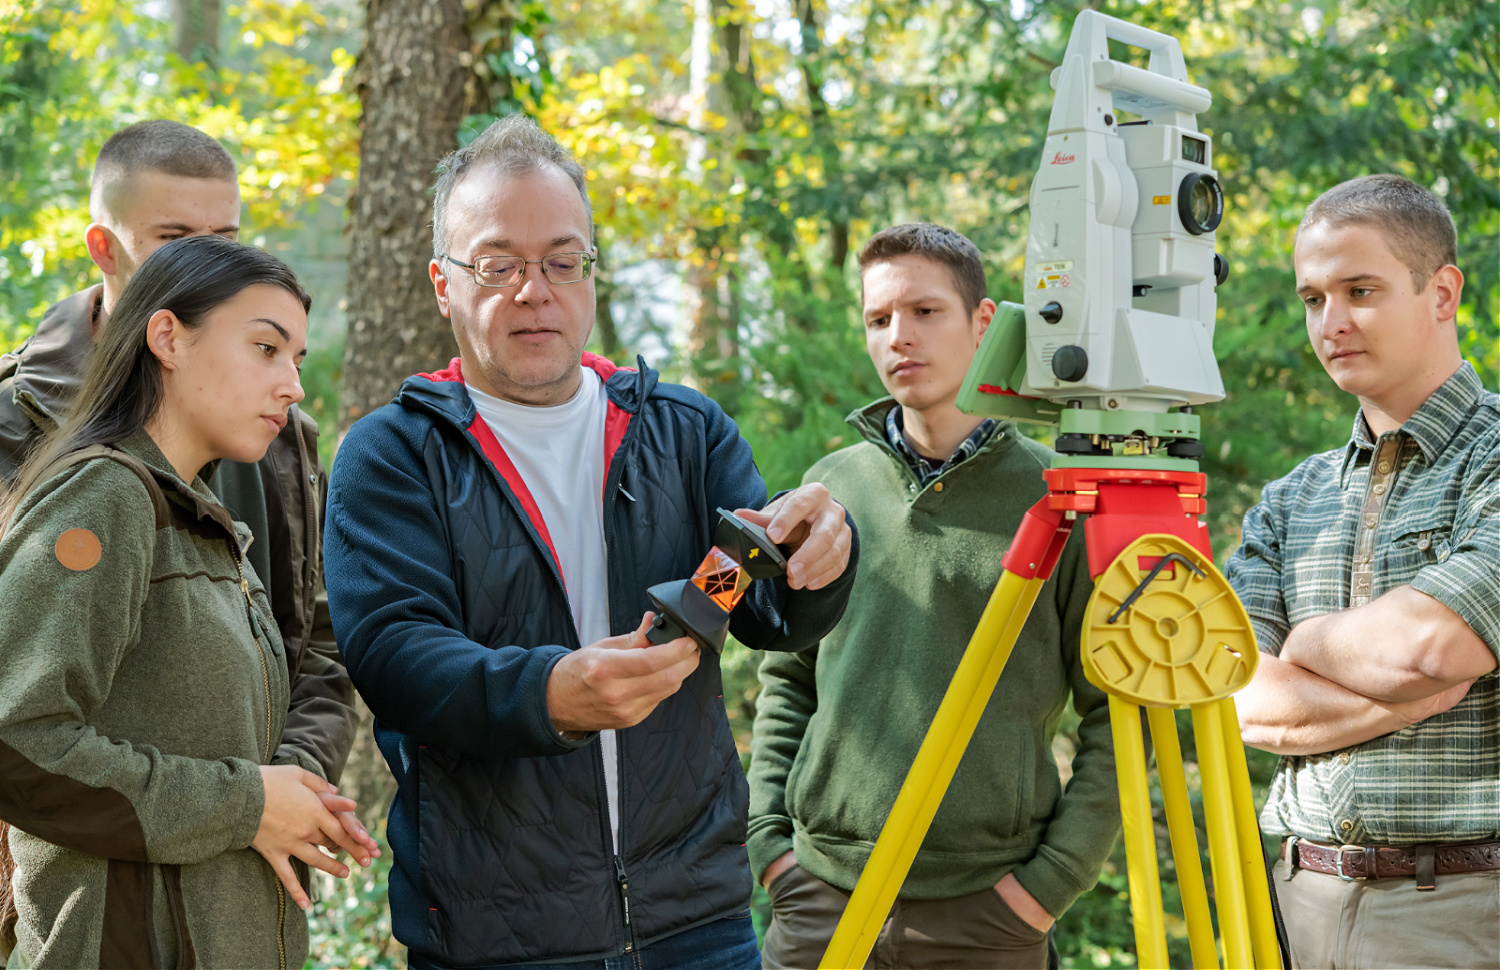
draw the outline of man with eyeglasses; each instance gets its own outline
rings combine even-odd
[[[445,371],[408,378],[394,401],[355,424],[342,446],[331,485],[327,538],[328,582],[335,623],[354,682],[377,717],[377,739],[399,783],[387,830],[395,861],[389,884],[395,936],[409,947],[411,967],[760,967],[748,906],[752,885],[745,848],[748,789],[723,707],[719,661],[686,638],[650,645],[647,587],[690,575],[710,547],[717,507],[738,510],[792,550],[786,577],[755,582],[731,615],[730,632],[750,647],[777,650],[807,649],[833,627],[843,611],[858,554],[850,521],[821,485],[801,487],[771,500],[735,425],[709,398],[664,382],[642,361],[632,370],[583,351],[595,314],[593,229],[583,167],[531,121],[512,115],[442,162],[435,190],[432,277],[439,308],[452,322],[460,354]]]

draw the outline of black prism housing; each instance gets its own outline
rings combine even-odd
[[[688,579],[659,584],[649,588],[646,593],[657,609],[657,615],[646,635],[654,645],[687,635],[702,647],[722,655],[730,614]],[[769,578],[785,572],[787,556],[768,536],[763,528],[739,517],[729,510],[719,508],[720,520],[714,532],[715,548],[733,560],[753,580]]]

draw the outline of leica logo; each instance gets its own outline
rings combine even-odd
[[[1049,164],[1058,165],[1069,164],[1075,160],[1075,156],[1071,154],[1063,154],[1059,150]]]

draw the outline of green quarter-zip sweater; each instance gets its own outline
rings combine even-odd
[[[62,466],[26,496],[0,542],[0,816],[11,822],[18,943],[10,967],[301,967],[307,951],[306,922],[262,857],[251,848],[265,801],[259,767],[275,759],[288,708],[288,677],[280,637],[260,580],[244,557],[249,529],[233,521],[200,478],[186,485],[144,431],[119,445],[159,487],[160,503],[137,471],[107,456]]]
[[[885,416],[895,403],[888,397],[852,414],[849,420],[867,440],[821,459],[803,479],[822,482],[859,524],[862,559],[844,618],[818,647],[798,654],[768,655],[763,662],[750,770],[749,854],[757,876],[788,849],[806,871],[845,891],[853,889],[1002,570],[1001,563],[1026,510],[1047,492],[1042,474],[1053,454],[1002,421],[975,454],[922,485],[885,437]],[[1083,676],[1079,636],[1091,587],[1079,529],[1042,590],[899,895],[906,899],[943,899],[979,891],[1009,872],[1055,917],[1096,881],[1120,828],[1107,699]],[[1070,694],[1082,720],[1069,783],[1063,786],[1051,746]]]

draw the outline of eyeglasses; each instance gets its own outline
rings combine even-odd
[[[566,252],[547,255],[538,260],[528,260],[515,256],[478,256],[472,264],[461,261],[446,254],[440,254],[439,258],[470,270],[476,285],[484,287],[513,287],[522,282],[528,264],[539,264],[547,281],[553,284],[565,284],[581,282],[590,278],[595,256],[586,252]]]

